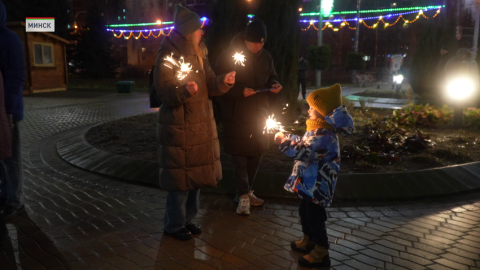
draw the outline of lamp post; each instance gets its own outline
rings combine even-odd
[[[77,21],[77,16],[82,13],[87,13],[87,11],[80,11],[76,13],[74,17],[74,24],[75,32],[77,31],[78,25],[77,27],[77,23],[76,19]]]
[[[360,10],[361,0],[357,0],[357,17],[355,41],[355,50],[356,54],[358,52],[359,42],[359,38],[360,20]]]
[[[319,0],[319,22],[318,33],[317,44],[318,46],[322,46],[323,40],[322,41],[323,35],[322,26],[323,20],[322,7],[322,0]],[[316,73],[316,86],[318,89],[321,85],[321,70],[317,70]]]

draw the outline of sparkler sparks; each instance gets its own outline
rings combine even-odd
[[[242,54],[243,52],[243,51],[240,53],[235,53],[235,55],[231,57],[235,58],[234,59],[235,63],[236,66],[238,64],[242,66],[245,66],[244,62],[246,61],[245,57],[246,56]]]
[[[177,79],[179,80],[183,80],[192,71],[192,67],[190,63],[185,63],[184,58],[182,57],[181,56],[179,61],[176,61],[173,57],[173,53],[169,56],[167,56],[163,59],[169,63],[164,63],[165,66],[171,69],[175,66],[179,68],[179,70],[177,70]]]
[[[266,134],[271,134],[277,131],[285,132],[284,127],[281,123],[276,121],[274,117],[274,114],[271,115],[271,117],[270,115],[266,121],[266,127],[265,125],[263,134],[268,133]]]

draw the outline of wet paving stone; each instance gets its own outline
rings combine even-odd
[[[9,236],[4,247],[0,248],[0,268],[13,269],[50,269],[274,269],[299,269],[297,259],[302,255],[290,250],[290,242],[302,237],[298,214],[298,199],[266,198],[265,206],[252,209],[252,214],[246,217],[235,215],[235,205],[230,196],[202,193],[199,214],[195,222],[202,225],[204,232],[188,241],[180,242],[162,234],[166,192],[154,187],[123,182],[77,168],[60,159],[57,152],[57,142],[84,130],[88,126],[121,118],[151,112],[147,105],[147,95],[142,93],[129,94],[64,92],[40,94],[25,97],[25,119],[21,124],[24,156],[26,211],[16,218],[8,222]],[[327,211],[329,218],[327,224],[333,269],[476,269],[480,267],[480,191],[442,198],[379,202],[335,202]],[[69,145],[62,145],[62,151],[68,151]]]

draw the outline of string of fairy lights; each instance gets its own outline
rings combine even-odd
[[[427,11],[421,10],[413,11],[395,14],[391,14],[386,16],[381,16],[364,18],[360,18],[359,22],[367,28],[370,29],[376,29],[382,22],[385,28],[391,27],[395,25],[401,21],[406,25],[414,23],[418,21],[422,17],[426,19],[435,18],[439,15],[441,11],[441,7],[439,7],[434,14],[429,17],[424,13]],[[354,19],[346,19],[342,20],[338,19],[334,20],[326,20],[324,25],[321,30],[325,30],[329,28],[334,31],[339,31],[342,27],[347,27],[351,30],[356,30],[356,27],[351,27],[349,21],[358,21],[355,17]],[[302,31],[306,31],[312,28],[317,31],[320,29],[314,25],[319,22],[317,20],[303,20],[299,22],[309,23],[309,26],[306,28],[302,28]],[[409,20],[405,19],[404,15],[413,14],[417,12],[417,16],[413,20]],[[398,16],[393,23],[386,22],[385,19],[389,19],[395,16]],[[377,21],[369,26],[366,22],[366,20],[373,20],[374,19]],[[334,27],[332,22],[340,23],[339,27]]]
[[[336,32],[345,27],[351,30],[356,30],[356,27],[352,27],[349,22],[355,22],[359,21],[362,25],[369,29],[376,29],[381,24],[383,24],[384,28],[392,27],[402,21],[404,26],[415,23],[422,17],[425,19],[436,18],[445,6],[428,6],[424,7],[394,8],[389,9],[367,10],[361,10],[360,13],[373,13],[396,12],[400,13],[359,18],[322,20],[325,24],[320,30],[324,30],[330,29]],[[106,30],[112,32],[114,37],[128,39],[132,38],[136,39],[143,38],[147,39],[151,37],[155,38],[159,38],[162,36],[169,36],[174,28],[173,26],[154,29],[133,30],[117,29],[115,28],[163,25],[170,25],[174,22],[164,22],[158,21],[154,23],[122,24],[112,25],[108,25]],[[309,23],[308,27],[300,29],[306,31],[312,28],[317,31],[320,29],[315,24],[319,24],[319,20],[300,20],[301,23]],[[330,15],[341,15],[354,14],[358,11],[340,11],[336,12],[331,12]],[[403,16],[416,13],[418,15],[412,20],[408,20]],[[320,13],[301,13],[300,16],[318,16]],[[429,17],[424,13],[435,9],[435,13]],[[201,19],[203,28],[208,19],[204,17]],[[387,22],[389,19],[396,17],[395,22]],[[372,24],[366,24],[370,20],[376,20],[376,22]],[[255,16],[249,13],[248,17],[251,19]],[[336,27],[331,23],[340,24]]]
[[[114,37],[127,39],[133,38],[138,39],[142,37],[148,39],[149,37],[158,38],[162,36],[169,36],[174,28],[173,26],[169,27],[162,28],[156,29],[132,30],[116,30],[111,28],[116,27],[140,26],[152,25],[169,24],[173,24],[173,22],[162,22],[158,21],[157,23],[149,23],[133,24],[111,25],[107,25],[107,27],[113,27],[105,29],[112,32]],[[204,17],[201,18],[202,24],[202,29],[208,19]],[[157,36],[154,32],[158,32]],[[120,33],[118,35],[116,31]],[[133,33],[139,33],[136,35]]]

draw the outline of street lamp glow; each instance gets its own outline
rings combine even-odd
[[[399,74],[400,75],[394,75],[393,77],[393,81],[397,84],[402,84],[402,83],[404,79],[403,75]]]
[[[467,78],[459,78],[452,80],[447,86],[447,93],[449,97],[455,100],[460,101],[466,100],[466,99],[471,97],[474,92],[475,87],[474,84],[471,79]]]
[[[157,24],[161,24],[161,21],[159,20],[157,20]]]

